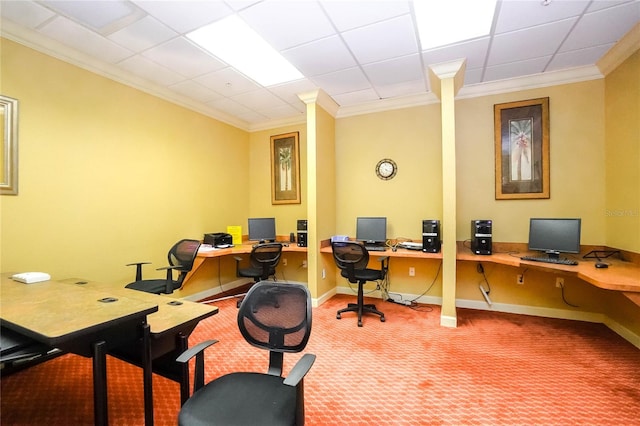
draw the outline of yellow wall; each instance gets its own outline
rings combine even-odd
[[[640,54],[639,49],[621,65],[605,78],[606,120],[606,136],[607,142],[605,154],[606,163],[606,199],[605,210],[607,237],[607,245],[640,253]]]
[[[289,126],[250,133],[250,150],[249,173],[250,180],[249,201],[249,217],[276,217],[276,235],[288,236],[291,232],[297,232],[297,219],[306,219],[307,203],[307,195],[305,190],[306,178],[305,168],[307,155],[306,142],[306,128],[304,124]],[[299,137],[301,177],[301,204],[287,204],[271,205],[271,179],[270,156],[271,136],[289,133],[299,131]],[[247,223],[246,218],[242,224],[243,234],[247,234]]]
[[[203,233],[220,231],[239,217],[247,217],[249,209],[249,139],[248,133],[73,66],[2,38],[1,89],[3,94],[20,100],[19,141],[20,158],[19,196],[1,196],[1,268],[3,272],[34,270],[48,271],[56,280],[73,276],[124,284],[133,279],[133,270],[123,265],[133,261],[152,261],[155,267],[165,266],[168,247],[181,238],[202,238]],[[146,267],[147,276],[162,276],[154,267]]]
[[[336,123],[336,211],[337,219],[335,234],[355,236],[356,218],[360,216],[387,216],[387,238],[400,238],[421,239],[423,219],[442,219],[442,172],[440,108],[439,104],[383,112],[338,119]],[[397,175],[389,181],[383,181],[375,175],[376,162],[384,158],[391,158],[397,163],[398,169]]]

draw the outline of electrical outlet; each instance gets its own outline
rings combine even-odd
[[[325,279],[326,277],[326,271],[323,267],[322,272],[322,279]]]
[[[558,277],[556,279],[556,286],[557,288],[561,288],[564,287],[564,278]]]
[[[518,274],[517,277],[517,284],[521,285],[524,284],[524,275],[522,274]]]
[[[283,266],[287,266],[287,259],[285,258],[283,258],[282,261]]]
[[[303,260],[302,262],[302,266],[303,268],[307,268],[307,260]]]
[[[415,268],[413,267],[409,267],[409,276],[413,277],[414,275],[415,277]]]

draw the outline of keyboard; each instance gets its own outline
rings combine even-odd
[[[564,258],[555,258],[544,256],[521,256],[521,260],[549,263],[563,265],[578,265],[578,261],[572,259]]]
[[[368,251],[385,251],[386,249],[386,247],[381,245],[365,245],[365,249]]]

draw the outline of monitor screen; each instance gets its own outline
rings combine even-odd
[[[248,218],[248,239],[252,241],[257,241],[272,242],[276,240],[276,231],[275,218]]]
[[[551,255],[562,252],[569,253],[580,253],[581,219],[571,218],[531,218],[530,222],[528,246],[530,250],[543,251]]]
[[[357,217],[356,240],[371,243],[386,243],[386,217]]]

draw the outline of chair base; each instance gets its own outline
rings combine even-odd
[[[378,310],[374,304],[364,304],[360,305],[356,303],[349,303],[347,307],[337,311],[336,319],[341,319],[341,314],[347,312],[356,312],[358,319],[358,326],[362,328],[362,315],[367,313],[379,315],[381,322],[385,322],[385,318],[384,313]]]

